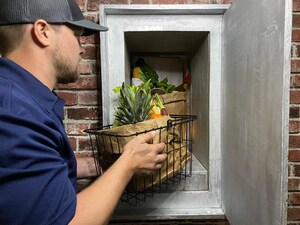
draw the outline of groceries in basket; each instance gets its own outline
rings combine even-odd
[[[124,146],[136,135],[153,130],[157,130],[158,135],[153,139],[153,143],[165,142],[166,146],[165,150],[168,156],[161,169],[155,175],[133,179],[128,186],[127,189],[131,191],[143,191],[163,182],[181,171],[190,159],[191,157],[186,145],[185,139],[186,131],[186,125],[181,121],[176,120],[169,116],[158,94],[151,95],[148,81],[138,86],[134,85],[122,84],[122,86],[115,88],[114,91],[118,96],[117,100],[118,106],[115,113],[115,120],[112,127],[106,127],[109,129],[101,129],[96,132],[98,136],[96,140],[98,148],[97,158],[104,171],[122,154]]]
[[[114,122],[113,127],[129,124],[134,124],[151,119],[157,118],[163,116],[169,115],[157,93],[153,97],[150,92],[150,80],[145,83],[138,85],[140,86],[132,85],[133,86],[123,84],[115,88],[114,87],[114,92],[118,95],[117,100],[117,108],[115,114],[115,118]]]
[[[157,93],[159,94],[163,103],[169,114],[174,114],[185,115],[189,113],[188,106],[188,98],[191,81],[191,77],[189,72],[187,69],[182,83],[177,86],[173,84],[169,83],[167,76],[163,80],[159,80],[159,76],[157,72],[153,69],[151,65],[147,64],[143,58],[139,58],[135,63],[132,72],[132,85],[139,85],[148,82],[151,89],[150,91],[152,94]]]

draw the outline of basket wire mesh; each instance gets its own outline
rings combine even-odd
[[[162,176],[162,169],[158,170],[155,175],[139,178],[132,178],[132,179],[127,186],[120,200],[129,204],[129,205],[136,206],[138,202],[145,202],[148,197],[152,198],[155,193],[165,192],[168,191],[170,186],[173,186],[192,175],[192,163],[191,156],[193,152],[192,146],[193,142],[193,123],[198,117],[194,115],[169,115],[173,119],[167,121],[167,125],[137,133],[126,135],[112,134],[98,131],[104,131],[112,128],[112,125],[101,126],[85,130],[89,135],[96,167],[100,174],[104,173],[120,156],[122,152],[123,143],[121,143],[120,138],[128,137],[128,138],[136,136],[142,133],[146,133],[153,130],[157,130],[158,142],[171,143],[166,145],[165,151],[167,154],[167,158],[165,167],[166,173],[164,179]],[[174,139],[171,134],[176,134],[176,138],[180,142],[170,142],[170,139]],[[164,139],[162,133],[164,129],[172,136],[166,135]],[[174,167],[178,167],[179,163],[179,169]],[[113,143],[117,143],[114,146]]]

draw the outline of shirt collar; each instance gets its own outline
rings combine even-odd
[[[0,75],[14,82],[23,88],[35,98],[40,105],[44,108],[50,113],[54,109],[56,114],[60,116],[64,101],[60,98],[53,92],[41,82],[30,73],[26,70],[14,62],[6,58],[0,57]],[[55,104],[60,106],[54,108]]]

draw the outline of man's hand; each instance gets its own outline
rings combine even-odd
[[[163,153],[165,147],[164,143],[151,144],[147,144],[156,136],[156,131],[152,131],[147,133],[139,135],[126,144],[122,157],[127,159],[129,163],[134,175],[148,175],[153,174],[156,170],[161,168],[162,164],[167,158],[167,154]]]
[[[108,224],[110,218],[126,186],[132,177],[136,175],[146,175],[154,173],[158,169],[160,169],[167,156],[163,151],[165,146],[164,143],[152,144],[147,144],[155,137],[156,133],[155,131],[139,135],[131,140],[124,148],[124,151],[118,160],[91,185],[77,195],[77,205],[75,214],[70,224]]]

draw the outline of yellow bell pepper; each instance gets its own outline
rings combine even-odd
[[[135,67],[133,70],[133,78],[140,78],[140,72],[141,68],[139,67]]]

